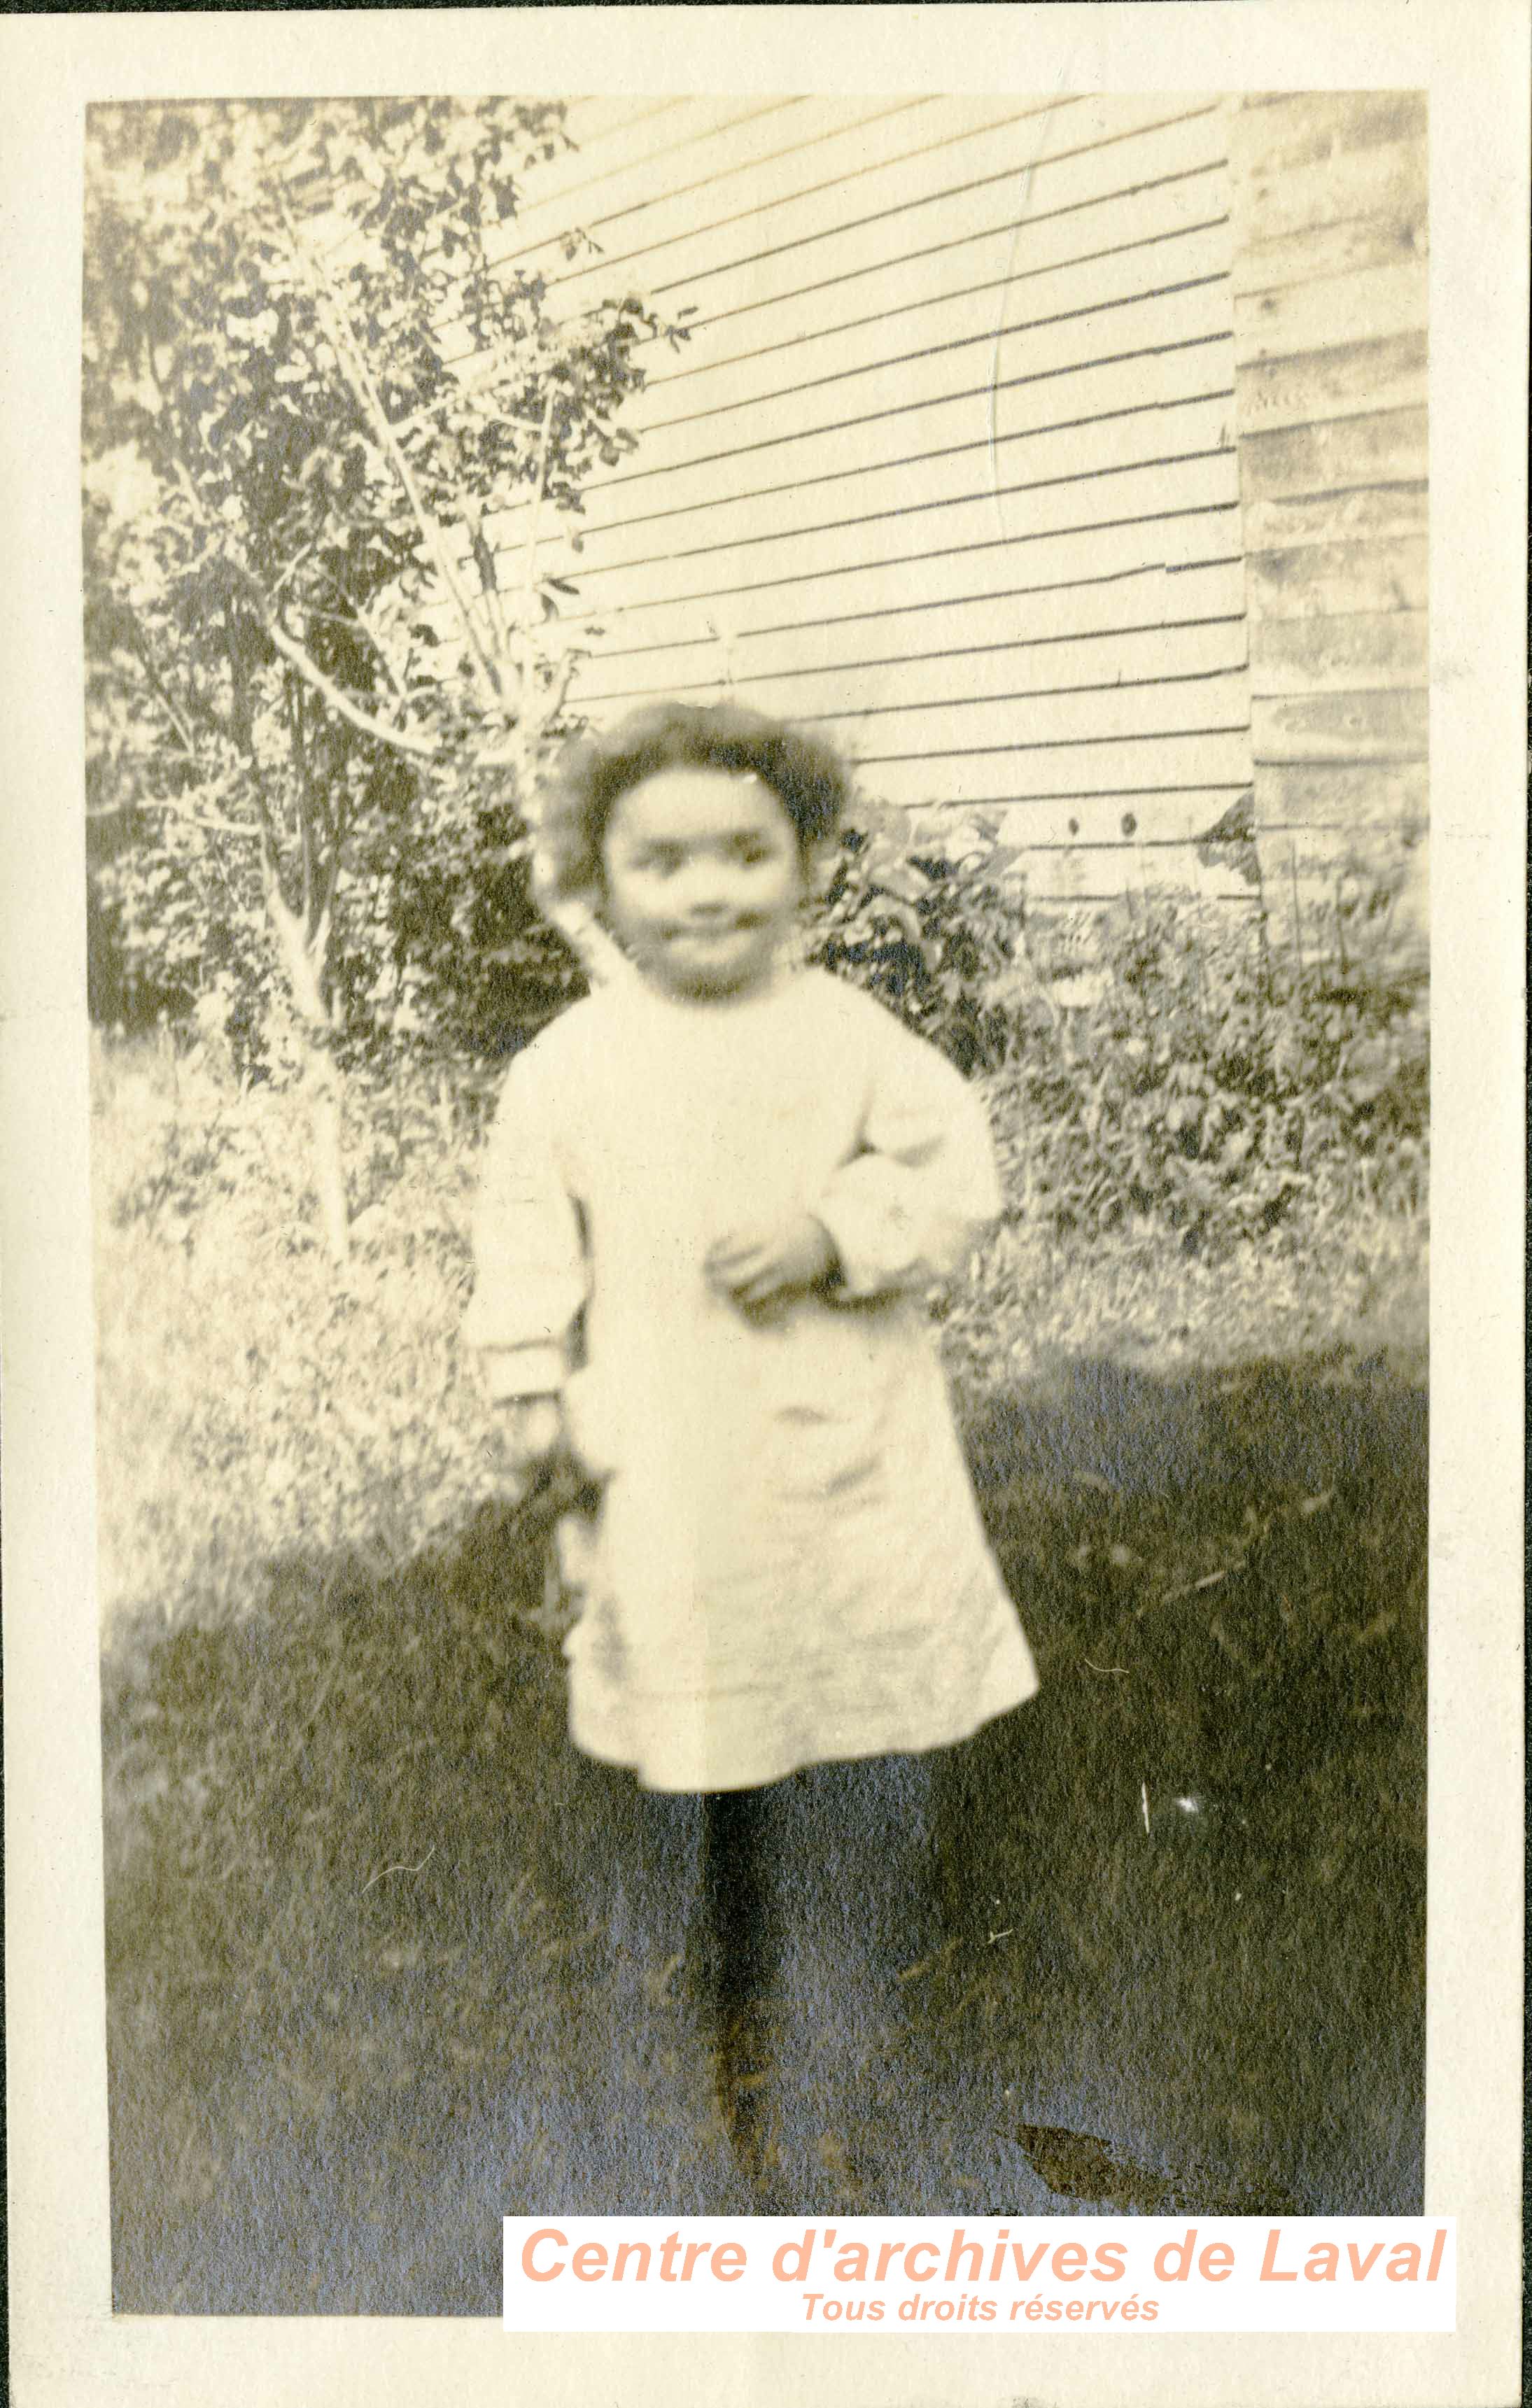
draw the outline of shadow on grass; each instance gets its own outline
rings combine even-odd
[[[969,1440],[983,1511],[1044,1673],[1039,1698],[933,1767],[935,1821],[948,1876],[949,1930],[876,2000],[847,1979],[828,2014],[788,2025],[782,2179],[792,2204],[822,2213],[1416,2212],[1423,2119],[1425,1398],[1418,1388],[1340,1358],[1164,1383],[1089,1362],[994,1409]],[[688,1968],[698,1838],[695,1801],[646,1798],[567,1747],[558,1651],[537,1629],[538,1533],[488,1513],[455,1546],[380,1583],[334,1564],[276,1568],[264,1612],[232,1627],[140,1621],[117,1634],[104,1671],[115,2304],[124,2312],[496,2314],[503,2213],[751,2212],[713,2109],[707,2022]]]

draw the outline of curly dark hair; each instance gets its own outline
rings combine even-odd
[[[553,899],[598,898],[602,885],[602,846],[612,811],[623,795],[664,768],[679,767],[713,767],[753,774],[773,791],[794,826],[805,864],[836,835],[851,792],[848,774],[831,749],[788,725],[729,702],[700,706],[670,701],[633,714],[609,734],[570,746],[544,802],[539,835],[543,883]]]

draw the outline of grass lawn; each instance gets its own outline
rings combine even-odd
[[[365,1154],[376,1193],[356,1280],[340,1291],[304,1237],[292,1144],[236,1129],[209,1093],[167,1093],[165,1062],[104,1062],[97,1126],[108,2011],[116,2306],[125,2312],[496,2314],[499,2216],[518,2211],[750,2211],[712,2107],[704,2021],[682,1948],[695,1832],[683,1805],[657,1822],[564,1742],[561,1660],[542,1614],[538,1514],[505,1506],[454,1353],[470,1164],[448,1128]],[[938,1813],[971,1893],[948,1939],[876,1995],[847,1985],[831,2016],[787,2015],[782,2175],[795,2203],[822,2212],[1415,2212],[1424,2100],[1425,1414],[1420,1233],[1382,1220],[1219,1266],[1185,1264],[1148,1236],[1073,1254],[1007,1230],[945,1327],[982,1511],[1042,1667],[1042,1694],[938,1781]]]

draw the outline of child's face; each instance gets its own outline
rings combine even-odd
[[[602,847],[607,918],[644,975],[669,994],[693,999],[742,995],[764,982],[805,893],[805,875],[795,829],[774,792],[756,777],[708,767],[680,766],[660,770],[621,796],[609,821]]]

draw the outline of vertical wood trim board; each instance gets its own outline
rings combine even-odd
[[[1255,811],[1268,882],[1279,893],[1334,882],[1338,863],[1375,846],[1413,847],[1426,810],[1428,676],[1426,601],[1427,129],[1424,94],[1320,92],[1230,103],[1228,150],[1235,267],[1235,415],[1248,560],[1248,594]]]

